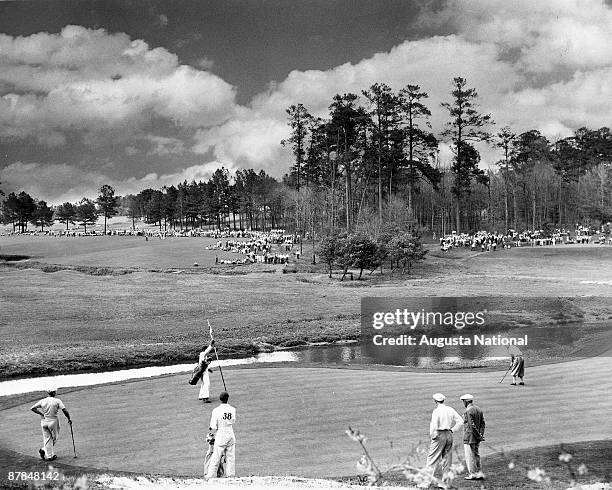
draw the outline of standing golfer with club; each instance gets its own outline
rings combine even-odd
[[[39,455],[44,460],[52,461],[58,458],[54,453],[54,446],[60,431],[59,410],[61,409],[66,417],[70,425],[72,425],[70,414],[60,399],[56,398],[57,388],[50,388],[47,392],[49,396],[35,403],[31,408],[33,412],[41,416],[41,426],[43,437],[43,448],[39,449]]]
[[[524,365],[524,360],[522,355],[516,355],[512,354],[511,359],[511,369],[512,381],[511,385],[516,385],[517,377],[521,379],[519,385],[524,385],[524,381],[523,379],[525,370]]]
[[[212,412],[209,430],[214,436],[214,442],[213,453],[208,463],[206,478],[212,478],[217,476],[219,464],[223,456],[225,457],[225,476],[230,477],[235,476],[235,437],[233,427],[236,420],[236,408],[228,404],[229,394],[224,391],[220,395],[221,404],[215,408]]]
[[[430,427],[430,449],[427,457],[426,470],[431,476],[436,477],[437,470],[441,465],[442,469],[442,475],[438,481],[443,481],[445,475],[448,471],[452,462],[453,434],[456,430],[460,429],[463,424],[463,419],[452,407],[444,405],[445,396],[441,393],[436,393],[432,396],[437,408],[433,409]],[[447,488],[443,485],[439,484],[438,488]],[[428,481],[427,483],[424,488],[430,486]]]

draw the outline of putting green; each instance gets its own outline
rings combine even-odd
[[[292,475],[314,477],[352,475],[360,448],[343,433],[348,424],[366,433],[371,454],[382,466],[400,461],[413,444],[422,441],[427,445],[429,420],[433,405],[431,394],[438,391],[445,393],[449,404],[462,413],[459,395],[470,391],[484,411],[487,424],[487,444],[499,448],[516,449],[567,442],[611,438],[609,395],[612,390],[611,359],[604,356],[558,364],[527,368],[526,387],[509,386],[509,379],[499,384],[503,372],[479,372],[427,373],[317,368],[267,367],[252,369],[229,369],[223,372],[231,395],[230,402],[237,407],[237,471],[239,475]],[[62,463],[106,469],[163,474],[201,475],[206,431],[213,404],[204,405],[197,400],[198,387],[188,386],[186,374],[76,390],[59,394],[73,416],[78,459],[73,459],[69,428],[65,422],[56,450]],[[36,456],[41,441],[38,419],[29,410],[30,403],[3,410],[0,419],[1,447]],[[216,372],[212,377],[213,392],[218,393],[221,382]],[[491,453],[491,449],[484,447],[483,454]]]

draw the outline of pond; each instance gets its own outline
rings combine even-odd
[[[285,350],[263,353],[251,357],[221,360],[221,366],[275,363],[320,364],[378,364],[419,368],[434,368],[459,366],[466,361],[481,361],[485,362],[509,360],[509,351],[516,351],[516,347],[463,345],[438,347],[431,345],[416,346],[410,349],[399,347],[380,347],[353,342],[310,346],[298,349]],[[0,396],[4,396],[45,390],[48,386],[63,387],[86,386],[179,373],[186,373],[192,370],[194,363],[165,366],[159,366],[121,370],[98,373],[90,373],[19,379],[0,382]],[[525,327],[512,332],[505,331],[503,335],[528,336],[527,356],[545,349],[562,346],[572,346],[582,335],[581,329],[569,325],[550,327]]]
[[[422,368],[433,368],[456,365],[473,361],[491,362],[509,358],[510,354],[533,353],[547,349],[563,346],[571,346],[583,336],[583,332],[571,324],[566,326],[536,327],[526,327],[512,331],[505,330],[498,335],[491,333],[486,336],[494,339],[514,337],[520,339],[527,338],[527,346],[479,345],[446,345],[461,337],[473,339],[474,334],[458,333],[442,337],[428,336],[429,344],[409,346],[376,346],[370,342],[366,343],[338,344],[309,348],[293,352],[296,362],[311,363],[376,364]],[[435,346],[437,338],[447,342],[441,347]],[[418,345],[421,336],[417,334],[416,339]]]

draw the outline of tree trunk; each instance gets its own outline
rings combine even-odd
[[[513,211],[514,217],[513,215],[514,221],[514,228],[517,233],[518,231],[518,223],[517,219],[518,215],[518,206],[516,196],[516,184],[515,182],[512,189],[513,195]]]
[[[409,182],[407,187],[408,193],[408,215],[409,219],[412,219],[413,213],[412,194],[412,186],[411,182]]]
[[[379,220],[382,221],[383,204],[382,197],[382,172],[381,149],[379,143],[378,162],[378,208]]]
[[[460,214],[461,216],[460,209],[460,201],[458,196],[455,201],[456,201],[456,206],[455,210],[456,218],[456,231],[458,235],[460,232]]]
[[[352,223],[351,214],[352,190],[351,185],[351,178],[352,180],[350,165],[348,162],[345,166],[346,184],[346,219],[347,233],[351,234],[351,227]]]
[[[504,177],[505,189],[505,227],[504,234],[508,233],[509,219],[509,213],[508,204],[509,196],[508,181],[509,173],[507,151],[506,152],[505,173]]]
[[[532,230],[534,230],[535,232],[536,226],[536,199],[535,186],[535,182],[532,194]]]

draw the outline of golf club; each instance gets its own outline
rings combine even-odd
[[[69,424],[71,431],[72,441],[74,454],[74,458],[77,458],[77,455],[75,446],[73,429],[72,424],[73,426],[72,422],[69,422]]]
[[[502,378],[499,382],[500,383],[502,383],[508,373],[512,367],[513,366],[510,366]]]
[[[218,365],[224,388],[224,391],[228,392],[227,391],[227,390],[224,378],[217,351],[216,346],[213,346]],[[208,323],[211,340],[213,340],[212,331],[212,327],[208,319],[207,322]]]

